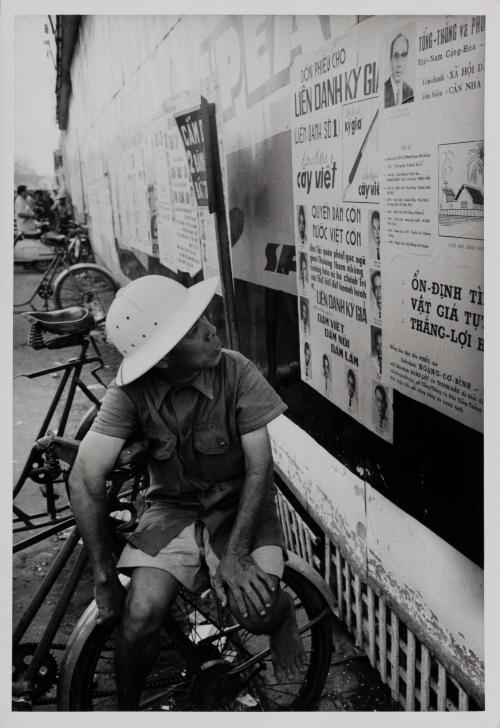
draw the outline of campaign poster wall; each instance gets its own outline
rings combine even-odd
[[[379,145],[380,110],[379,87],[379,22],[362,23],[355,31],[339,37],[312,56],[298,59],[292,70],[292,150],[295,233],[302,379],[325,397],[387,441],[393,441],[392,388],[386,375],[382,344],[385,333],[385,312],[381,302],[383,273],[380,246],[380,178]]]
[[[384,342],[384,359],[391,384],[402,392],[479,431],[483,425],[483,359],[484,337],[483,283],[485,18],[480,16],[434,17],[395,20],[384,33],[383,57],[388,65],[387,80],[391,70],[391,45],[400,50],[403,82],[411,91],[411,98],[399,106],[393,106],[385,81],[380,143],[383,196],[381,214],[383,265],[391,274],[384,277],[384,305],[386,325],[391,335]]]
[[[483,378],[483,290],[484,130],[484,18],[476,16],[438,17],[374,18],[328,44],[317,54],[296,60],[292,72],[292,130],[294,205],[302,379],[382,438],[393,442],[393,390],[397,390],[477,430],[482,430]]]

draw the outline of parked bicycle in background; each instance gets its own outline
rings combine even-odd
[[[44,274],[26,300],[13,301],[16,312],[27,307],[35,310],[41,306],[46,312],[51,308],[66,308],[72,306],[83,306],[91,311],[96,321],[103,321],[118,287],[113,278],[105,268],[94,263],[87,227],[74,221],[69,215],[69,202],[64,194],[60,194],[48,213],[51,217],[37,220],[35,210],[41,215],[47,214],[47,204],[44,197],[38,196],[38,203],[31,206],[28,191],[22,184],[18,189],[15,206],[14,264],[34,269]],[[50,225],[55,229],[45,230]]]

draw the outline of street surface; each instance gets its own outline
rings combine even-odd
[[[51,375],[32,380],[17,375],[62,363],[78,352],[74,349],[49,350],[34,351],[27,343],[29,324],[24,316],[15,314],[13,329],[13,460],[14,480],[18,477],[28,453],[37,436],[39,428],[58,383],[60,374]],[[355,648],[351,636],[339,625],[334,628],[333,640],[335,647],[332,664],[323,696],[317,709],[321,711],[367,711],[398,710],[392,703],[388,688],[381,683],[378,674],[370,667],[367,656]],[[13,616],[15,625],[47,572],[54,557],[64,543],[64,534],[50,538],[14,556],[13,579]],[[83,611],[92,598],[92,581],[87,570],[71,602],[55,640],[58,646],[64,645]],[[49,596],[22,642],[37,643],[53,610],[64,581],[64,573]],[[31,513],[43,511],[45,501],[37,484],[28,479],[15,504]],[[14,301],[26,301],[41,275],[20,269],[15,270]],[[106,365],[100,374],[107,385],[112,380],[120,358],[100,334],[98,344]],[[76,397],[66,434],[72,437],[80,419],[90,404],[80,392]],[[46,704],[37,706],[36,710],[54,710],[55,678],[53,687],[47,691]],[[98,397],[103,396],[104,390],[88,373],[82,377]],[[59,647],[52,652],[59,662],[62,651]],[[41,311],[44,303],[38,298],[35,303]],[[50,675],[54,668],[48,665]],[[21,540],[18,534],[14,541]]]

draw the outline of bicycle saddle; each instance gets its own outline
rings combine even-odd
[[[24,312],[23,315],[31,321],[36,324],[44,331],[57,334],[71,334],[75,333],[83,334],[87,333],[93,328],[95,324],[93,316],[86,308],[74,306],[64,309],[46,312]]]
[[[41,237],[42,242],[53,245],[61,243],[66,240],[66,236],[52,231],[44,233]]]

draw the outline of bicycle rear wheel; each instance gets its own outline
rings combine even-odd
[[[63,271],[57,279],[54,285],[54,299],[57,308],[65,308],[73,306],[83,306],[89,309],[97,322],[104,320],[118,288],[117,284],[109,273],[98,264],[82,263],[70,267]]]
[[[201,684],[165,630],[161,635],[159,656],[146,680],[139,710],[152,711],[208,710],[213,711],[292,711],[314,709],[323,689],[331,660],[332,636],[329,609],[317,588],[301,574],[286,566],[281,586],[293,597],[299,629],[305,627],[302,637],[307,663],[304,674],[286,683],[276,683],[268,649],[269,637],[252,635],[241,627],[227,610],[221,608],[211,590],[198,597],[182,590],[173,611],[173,617],[200,652],[200,662],[205,665],[206,682]],[[114,673],[114,650],[113,629],[107,625],[94,628],[82,644],[78,659],[73,662],[73,674],[61,681],[67,694],[58,696],[59,710],[116,711]],[[252,657],[261,654],[260,658],[252,664]]]

